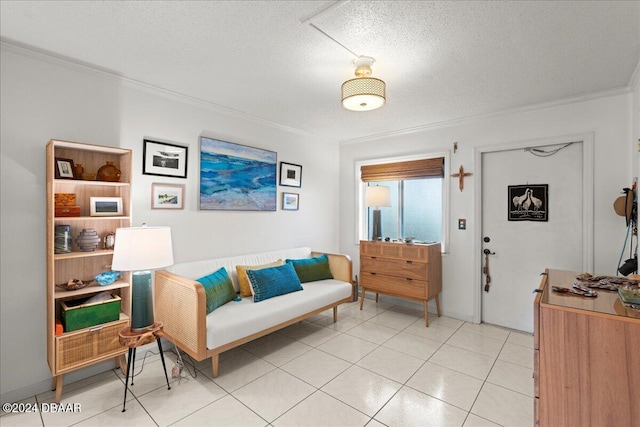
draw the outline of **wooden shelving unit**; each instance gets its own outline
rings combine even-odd
[[[101,238],[120,227],[131,227],[131,173],[132,153],[127,149],[56,140],[51,140],[46,147],[46,188],[47,293],[47,359],[53,378],[52,388],[56,389],[56,402],[60,402],[64,374],[87,366],[113,358],[119,367],[128,348],[119,345],[118,332],[123,328],[129,326],[131,274],[126,272],[118,281],[110,285],[102,286],[94,282],[85,288],[67,291],[59,286],[72,279],[91,280],[99,273],[110,270],[113,250],[103,249],[102,243],[95,251],[83,252],[74,241],[84,228],[94,228]],[[118,320],[91,327],[55,335],[56,319],[61,319],[60,302],[91,296],[104,291],[111,291],[121,298],[121,312]],[[56,158],[71,159],[76,164],[82,164],[86,172],[94,173],[109,160],[120,169],[122,174],[119,182],[109,182],[81,179],[56,179]],[[122,197],[123,216],[90,216],[90,197]],[[76,198],[76,205],[80,206],[80,217],[55,217],[55,193],[74,193]],[[71,253],[55,253],[55,225],[70,225],[72,241]]]

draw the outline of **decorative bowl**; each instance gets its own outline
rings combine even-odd
[[[87,286],[92,283],[93,280],[90,279],[86,280],[75,279],[71,279],[71,280],[64,284],[60,284],[56,285],[58,287],[63,289],[64,290],[69,291],[81,289]]]
[[[114,283],[122,274],[122,273],[114,271],[106,271],[95,276],[95,281],[100,285],[108,285]]]
[[[623,287],[619,287],[618,292],[620,298],[624,303],[631,304],[640,304],[640,287],[635,287],[635,289],[630,287],[629,288]]]

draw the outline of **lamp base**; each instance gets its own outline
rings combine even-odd
[[[132,279],[131,316],[130,318],[131,330],[137,332],[142,332],[149,329],[154,324],[153,297],[151,282],[151,271],[138,271],[132,273]]]
[[[372,241],[376,241],[380,240],[382,235],[381,232],[381,211],[378,209],[374,209],[372,213],[373,214],[372,235],[371,237]]]

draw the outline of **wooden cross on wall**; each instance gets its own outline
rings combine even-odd
[[[472,174],[473,173],[464,172],[464,169],[462,165],[459,168],[459,172],[451,175],[451,177],[455,177],[459,178],[459,187],[460,191],[463,191],[464,185],[464,177],[467,176],[471,176]]]

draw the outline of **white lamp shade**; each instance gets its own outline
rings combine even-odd
[[[119,271],[135,271],[156,269],[169,266],[174,263],[173,258],[171,231],[169,227],[128,227],[130,228],[116,228],[114,253],[112,263],[112,270]]]
[[[371,207],[391,207],[391,198],[390,187],[384,186],[371,186],[367,187],[366,186],[365,201],[366,206]]]

